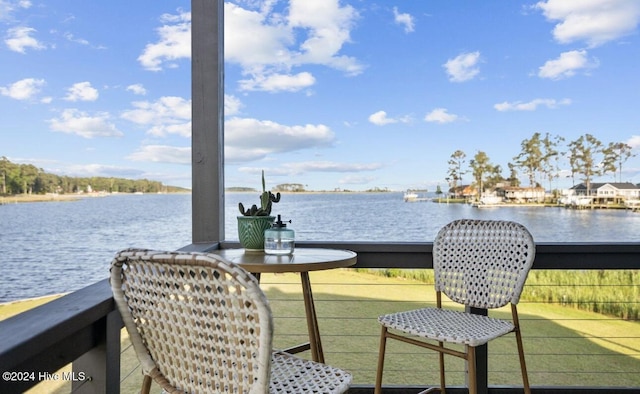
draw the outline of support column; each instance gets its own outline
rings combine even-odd
[[[224,82],[223,78],[224,60],[223,50],[224,42],[224,0],[191,0],[192,102],[192,243],[197,244],[213,244],[224,240]]]

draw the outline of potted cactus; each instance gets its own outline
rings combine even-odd
[[[279,202],[281,196],[279,192],[274,195],[271,191],[267,191],[265,182],[264,171],[262,171],[262,192],[260,196],[260,207],[256,203],[247,209],[242,203],[239,203],[239,210],[242,215],[237,217],[238,221],[238,233],[240,244],[244,247],[246,251],[253,251],[260,252],[264,250],[264,231],[270,228],[275,218],[271,213],[273,203]]]

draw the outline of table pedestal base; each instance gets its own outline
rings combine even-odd
[[[302,272],[300,273],[305,312],[309,337],[309,342],[283,349],[285,352],[293,354],[309,350],[311,351],[312,360],[317,362],[324,363],[324,356],[315,306],[308,272]],[[260,273],[253,273],[259,282],[260,280]]]
[[[324,357],[317,318],[309,276],[309,271],[315,271],[349,267],[356,264],[357,254],[351,251],[345,250],[317,248],[296,248],[292,255],[271,255],[263,253],[246,253],[244,249],[218,249],[214,253],[234,263],[238,264],[248,271],[253,273],[259,282],[261,273],[300,273],[309,338],[309,342],[301,345],[291,347],[287,352],[294,353],[310,350],[313,361],[324,363]]]

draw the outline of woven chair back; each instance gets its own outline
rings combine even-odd
[[[501,307],[509,303],[517,304],[529,271],[535,258],[535,244],[532,236],[523,225],[511,221],[461,219],[451,222],[440,230],[435,239],[433,249],[433,260],[436,291],[441,291],[453,301],[472,307],[489,309]]]
[[[129,249],[119,253],[112,263],[111,280],[114,297],[141,363],[144,373],[153,377],[168,392],[203,392],[264,393],[268,391],[270,370],[273,324],[271,313],[267,300],[254,277],[241,268],[212,254],[161,252]]]

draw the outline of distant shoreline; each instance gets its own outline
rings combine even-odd
[[[385,191],[365,191],[347,190],[341,191],[329,190],[325,191],[321,190],[313,191],[315,190],[301,191],[290,191],[272,190],[273,193],[278,192],[282,194],[327,194],[384,194],[403,193],[400,191],[391,191],[393,190]],[[255,190],[225,190],[225,193],[261,193],[261,191]]]
[[[57,201],[74,201],[79,199],[83,196],[78,195],[58,194],[47,194],[43,195],[25,194],[18,195],[0,196],[0,205],[20,203],[42,202]]]
[[[22,194],[16,195],[0,196],[0,205],[23,203],[50,202],[62,202],[67,201],[71,202],[86,198],[92,198],[105,197],[119,195],[135,195],[138,193],[129,193],[119,192],[117,193],[93,193],[71,194]],[[169,194],[189,194],[186,192],[178,192],[176,193],[166,193]],[[158,193],[145,193],[149,195],[155,195]]]
[[[136,193],[128,193],[120,192],[118,193],[94,193],[72,194],[22,194],[16,195],[0,196],[0,205],[4,205],[22,203],[51,202],[67,202],[77,201],[81,199],[88,198],[105,197],[119,195],[136,195]],[[298,192],[286,191],[279,192],[284,195],[302,194],[364,194],[395,193],[391,191],[378,192],[370,191],[302,191]],[[226,190],[225,193],[260,193],[256,190]],[[189,192],[166,193],[169,194],[191,194]],[[158,193],[143,193],[146,195],[154,195]]]

